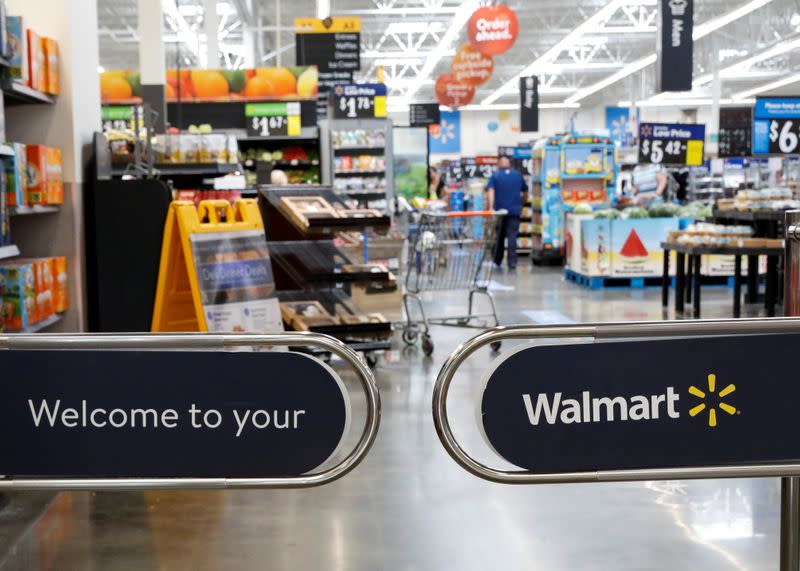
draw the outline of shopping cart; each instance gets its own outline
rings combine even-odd
[[[492,254],[495,246],[498,224],[507,211],[474,211],[468,212],[434,213],[422,212],[415,235],[409,236],[409,247],[403,300],[406,319],[401,325],[403,329],[402,339],[408,345],[412,345],[420,336],[424,353],[431,356],[434,348],[429,331],[429,325],[434,324],[467,327],[491,327],[499,325],[493,297],[488,289],[492,271]],[[431,318],[426,315],[421,294],[434,291],[450,291],[455,290],[469,290],[467,315]],[[492,313],[473,314],[475,294],[485,295],[489,301]],[[410,308],[411,299],[418,307],[420,319],[414,321]],[[475,322],[480,318],[491,318],[491,322],[485,321]],[[497,351],[500,346],[499,341],[491,347]]]

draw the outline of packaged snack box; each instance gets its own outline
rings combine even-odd
[[[4,161],[6,186],[5,201],[7,205],[12,207],[27,204],[27,189],[26,178],[24,174],[25,154],[25,146],[17,143],[8,143],[15,150],[15,156],[7,158]]]
[[[8,40],[8,52],[11,54],[9,58],[10,66],[10,74],[12,78],[25,84],[29,84],[29,71],[28,48],[27,35],[22,16],[10,16],[7,18]]]
[[[26,145],[26,172],[28,192],[28,203],[32,205],[39,204],[45,204],[47,195],[47,148],[42,145]]]
[[[0,247],[10,243],[10,225],[9,221],[10,215],[10,208],[7,204],[6,198],[9,193],[6,191],[7,183],[7,177],[5,172],[2,172],[0,178]]]
[[[33,272],[34,296],[35,303],[31,312],[28,317],[29,324],[34,324],[46,319],[53,314],[53,297],[52,258],[35,258],[33,259],[25,259],[14,262],[20,264],[29,264],[32,268]]]
[[[45,68],[45,57],[41,37],[33,31],[27,29],[28,42],[29,86],[35,90],[43,91],[46,85]]]
[[[59,63],[59,51],[57,41],[51,38],[43,38],[43,43],[46,65],[45,78],[46,78],[44,92],[54,95],[59,94],[60,88]]]
[[[58,313],[63,313],[68,309],[69,305],[67,279],[67,262],[66,257],[56,257],[50,258],[51,264],[51,270],[53,294],[53,310]]]
[[[45,202],[48,204],[54,204],[58,205],[63,203],[63,197],[64,191],[62,169],[62,160],[61,149],[49,147],[46,150],[46,191]]]
[[[29,319],[35,309],[35,282],[32,264],[20,263],[22,264],[8,264],[0,267],[0,271],[5,287],[2,299],[2,318],[6,330],[25,330],[30,324]]]

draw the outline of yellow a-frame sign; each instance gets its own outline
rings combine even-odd
[[[192,202],[174,201],[170,207],[164,233],[157,290],[151,329],[156,332],[259,331],[281,329],[278,301],[274,296],[274,283],[261,215],[255,199],[239,199],[233,206],[226,200],[204,200],[196,207]]]

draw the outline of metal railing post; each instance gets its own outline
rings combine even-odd
[[[780,571],[800,571],[800,477],[783,477],[781,481],[781,516],[780,539]],[[784,316],[800,316],[800,210],[785,212],[786,233],[784,283]]]

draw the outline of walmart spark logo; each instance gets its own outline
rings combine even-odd
[[[716,409],[713,405],[709,408],[712,393],[715,393],[716,385],[716,374],[708,374],[708,395],[703,391],[694,386],[689,387],[689,393],[694,396],[705,401],[690,409],[689,413],[691,417],[695,417],[709,407],[708,417],[708,426],[713,428],[717,426],[717,418]],[[717,396],[717,405],[721,410],[730,415],[735,415],[738,409],[720,400],[737,390],[734,384],[728,384],[725,388],[720,391]]]

